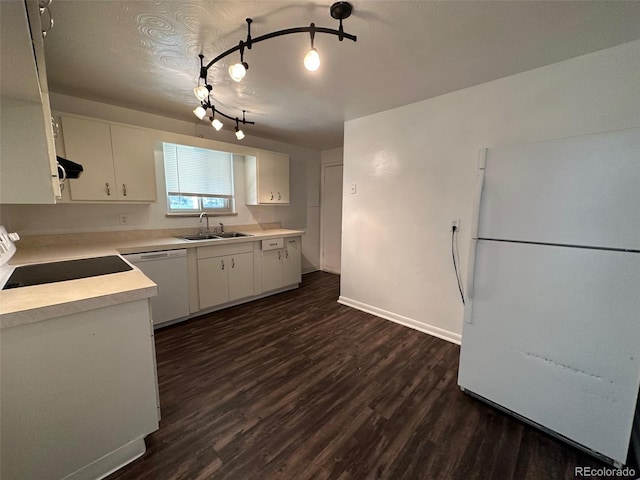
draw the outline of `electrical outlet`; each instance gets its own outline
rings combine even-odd
[[[128,223],[128,216],[125,214],[120,214],[119,219],[120,226],[121,225],[127,225]]]
[[[451,222],[451,231],[455,230],[453,229],[455,228],[458,232],[460,228],[460,219],[453,219]]]

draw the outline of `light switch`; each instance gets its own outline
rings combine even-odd
[[[350,187],[350,194],[356,194],[356,184],[354,183],[352,183]]]

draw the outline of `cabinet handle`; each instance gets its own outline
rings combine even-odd
[[[282,257],[281,256],[281,252],[279,249],[278,253],[278,257],[280,261]]]
[[[126,184],[123,184],[123,196],[127,196],[127,191]]]
[[[232,268],[235,268],[235,262],[233,257],[232,260]]]
[[[105,183],[106,188],[106,192],[109,197],[111,194],[110,186],[109,183]]]
[[[279,191],[278,194],[278,200],[281,200],[281,195]]]
[[[274,200],[274,195],[272,191],[271,194],[271,200]]]
[[[224,260],[221,260],[221,268],[223,271],[225,267],[224,263]]]
[[[288,250],[285,250],[285,258],[288,258],[289,254],[288,256]]]

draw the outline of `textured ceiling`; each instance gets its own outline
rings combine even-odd
[[[342,145],[344,121],[400,106],[640,38],[640,2],[619,1],[352,1],[354,12],[343,24],[346,32],[359,36],[356,43],[317,33],[315,43],[323,62],[317,73],[306,72],[301,61],[309,46],[309,34],[295,34],[261,42],[244,54],[250,68],[242,83],[235,83],[227,75],[227,66],[238,61],[238,53],[224,59],[209,70],[209,81],[214,87],[214,104],[226,113],[241,116],[242,108],[257,125],[244,127],[245,133],[324,150]],[[192,110],[197,104],[192,92],[198,78],[198,53],[204,53],[206,62],[246,38],[246,17],[253,18],[252,37],[282,29],[310,25],[337,28],[338,22],[329,16],[330,2],[163,0],[54,0],[51,9],[56,25],[46,38],[46,58],[50,87],[53,91],[194,122]]]

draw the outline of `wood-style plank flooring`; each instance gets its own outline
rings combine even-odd
[[[461,479],[575,479],[574,466],[604,467],[599,461],[462,393],[456,385],[459,346],[338,304],[339,276],[318,272],[306,275],[299,289],[228,309],[155,332],[162,418],[160,430],[147,437],[147,454],[111,476],[109,480],[142,479],[281,479],[285,480],[306,479]]]

